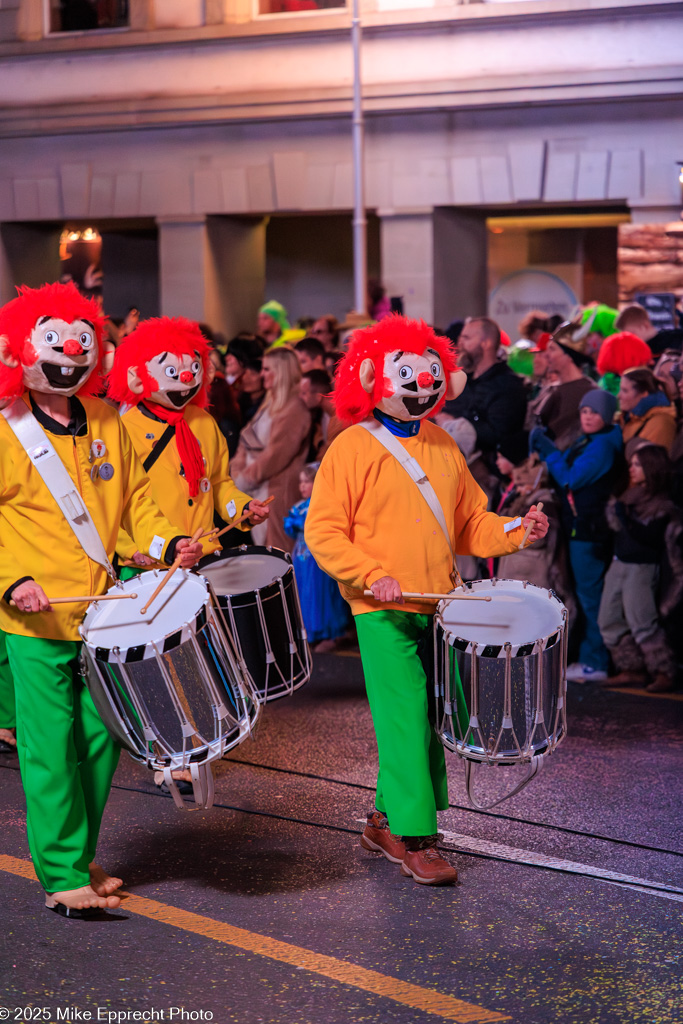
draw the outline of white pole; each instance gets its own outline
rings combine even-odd
[[[359,14],[359,0],[353,0],[352,33],[354,76],[353,89],[353,116],[352,127],[354,203],[353,232],[354,286],[354,308],[357,313],[366,314],[367,294],[367,266],[364,173],[364,125],[362,107],[360,58],[361,50],[361,26]]]

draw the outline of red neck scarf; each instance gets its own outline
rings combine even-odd
[[[194,498],[198,494],[200,481],[204,475],[204,463],[200,446],[184,417],[184,408],[177,411],[147,400],[142,403],[154,416],[175,427],[175,438],[186,481],[188,485],[190,497]]]

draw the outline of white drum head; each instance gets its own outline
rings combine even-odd
[[[200,571],[210,583],[217,595],[236,595],[260,590],[274,582],[277,578],[282,578],[290,567],[290,563],[285,558],[269,553],[259,551],[224,558],[214,563],[203,566]]]
[[[199,577],[184,570],[177,570],[143,616],[141,611],[166,573],[149,571],[125,582],[121,588],[113,587],[107,593],[136,593],[137,598],[92,603],[81,627],[82,638],[91,649],[99,648],[124,650],[148,645],[152,642],[159,643],[166,637],[181,631],[188,634],[195,631],[195,620],[202,609],[208,604],[209,596],[207,586]]]
[[[468,585],[466,590],[459,588],[453,593],[471,593],[480,596],[491,596],[491,602],[460,600],[442,602],[439,606],[439,615],[446,632],[469,643],[476,643],[478,647],[487,646],[495,647],[510,643],[514,648],[532,643],[557,633],[563,623],[564,606],[552,592],[518,580],[481,580]]]

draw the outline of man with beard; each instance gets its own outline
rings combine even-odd
[[[477,447],[482,453],[489,469],[495,473],[496,447],[501,438],[516,434],[524,428],[527,396],[523,382],[497,355],[501,342],[501,333],[497,324],[491,319],[481,317],[469,319],[465,324],[458,339],[457,352],[459,363],[467,375],[467,382],[461,395],[453,401],[446,401],[444,412],[454,418],[463,417],[473,423],[477,436]]]

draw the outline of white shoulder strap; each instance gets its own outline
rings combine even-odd
[[[360,425],[375,437],[400,464],[419,489],[425,501],[435,517],[445,536],[451,554],[456,579],[460,580],[447,522],[442,507],[436,494],[424,471],[415,458],[409,455],[396,436],[377,420],[364,420]]]
[[[47,435],[22,399],[17,399],[13,404],[0,410],[63,514],[82,548],[91,559],[105,568],[112,579],[116,581],[116,575],[107,555],[104,546],[90,515],[77,489]]]

